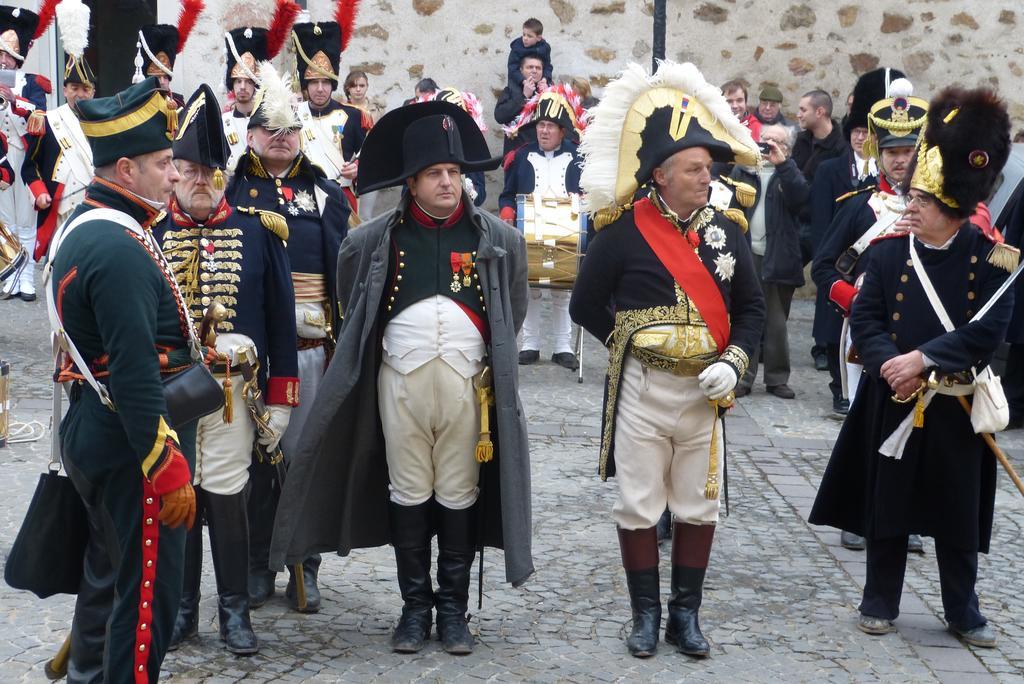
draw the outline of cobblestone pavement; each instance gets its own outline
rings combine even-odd
[[[933,546],[926,540],[926,555],[910,557],[898,633],[874,638],[857,631],[854,619],[864,573],[864,555],[839,548],[837,531],[808,525],[806,517],[840,423],[830,413],[825,374],[813,372],[808,355],[811,302],[794,303],[791,331],[796,401],[786,401],[765,394],[761,385],[735,409],[728,421],[731,514],[720,523],[709,571],[701,623],[712,643],[712,657],[698,663],[663,645],[656,657],[641,661],[628,656],[623,641],[631,617],[610,510],[615,493],[614,482],[600,483],[596,475],[603,356],[595,340],[587,339],[585,382],[580,386],[569,373],[546,361],[522,370],[522,394],[531,425],[535,575],[521,590],[504,585],[499,551],[487,552],[483,609],[473,608],[471,627],[479,642],[473,655],[448,657],[435,641],[417,656],[391,654],[387,641],[400,607],[392,553],[388,548],[357,551],[347,558],[326,557],[322,570],[323,610],[314,616],[290,612],[283,597],[284,576],[278,580],[278,596],[252,614],[263,649],[256,657],[236,658],[225,652],[218,637],[212,568],[207,554],[199,638],[166,659],[164,678],[171,681],[455,682],[485,680],[559,682],[626,681],[912,681],[1024,681],[1024,601],[1019,594],[1024,500],[1001,473],[991,555],[981,557],[979,589],[982,609],[999,631],[999,646],[992,651],[965,647],[944,630]],[[42,668],[66,634],[74,605],[68,596],[41,601],[3,586],[1,590],[0,682],[42,681]],[[45,314],[42,305],[0,301],[0,356],[12,363],[13,415],[17,421],[47,420],[49,393]],[[6,557],[49,449],[46,440],[0,449],[0,554]],[[999,438],[1021,468],[1024,434],[1011,432]]]

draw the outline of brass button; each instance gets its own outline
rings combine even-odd
[[[967,293],[967,298],[970,300],[974,300],[976,296],[975,292],[971,291]]]
[[[153,562],[152,560],[148,560],[146,564],[146,567],[149,568],[153,566]]]
[[[201,286],[201,290],[202,294],[209,294],[211,290],[211,286],[206,284],[205,284]]]
[[[138,649],[140,652],[144,652],[146,649],[146,645],[144,644],[140,644]]]
[[[894,321],[899,321],[902,315],[898,312],[894,312],[896,313],[893,313],[892,318]]]
[[[152,505],[154,501],[152,497],[147,497],[145,502],[147,506],[148,505]]]
[[[144,588],[150,588],[151,586],[151,581],[147,580],[143,583]]]
[[[404,268],[405,266],[404,262],[400,262],[399,264],[399,268]]]
[[[153,523],[153,519],[150,517],[148,517],[145,522],[146,525],[152,525]]]
[[[909,267],[913,267],[913,262],[910,258],[906,261],[906,265]]]
[[[898,336],[894,333],[891,333],[890,336],[893,341],[896,341],[897,337]]]
[[[140,629],[142,630],[146,630],[148,627],[149,626],[145,623],[141,623],[140,625]]]
[[[897,293],[895,297],[897,301],[903,301],[904,297],[903,293]]]
[[[147,601],[143,601],[142,604],[142,608],[144,609],[148,609],[149,605],[149,602]]]
[[[152,546],[153,541],[150,539],[146,539],[145,542],[145,546],[150,547]]]
[[[969,273],[968,279],[972,282],[975,278],[975,274],[972,272],[973,273]]]
[[[389,299],[390,302],[394,302],[395,301],[395,297],[393,296],[392,295]]]
[[[254,199],[258,197],[258,190],[252,187],[249,191],[249,196]]]
[[[210,303],[210,297],[206,296],[203,296],[201,300],[203,306],[208,306]]]
[[[399,256],[402,257],[404,257],[406,253],[402,250],[399,251]]]
[[[908,282],[909,278],[908,275],[904,274],[902,275],[901,276],[900,281],[904,283]]]
[[[387,306],[387,311],[391,311],[392,309],[391,305]]]
[[[403,277],[401,274],[398,274],[396,280],[401,281]]]
[[[978,257],[976,256],[971,256],[970,261],[971,264],[973,264],[977,263],[978,259]]]
[[[138,671],[140,672],[144,672],[145,669],[143,664],[138,666]]]
[[[281,187],[282,184],[280,179],[276,178],[275,179],[275,184],[277,187]]]

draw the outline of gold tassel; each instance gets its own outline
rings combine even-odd
[[[743,182],[734,182],[735,196],[738,202],[742,207],[747,208],[754,206],[757,194],[756,189],[752,186]]]
[[[747,219],[742,210],[734,207],[731,207],[726,209],[722,212],[725,216],[738,225],[744,233],[748,232],[749,226]]]
[[[718,414],[719,402],[716,400],[709,400],[709,404],[713,412],[714,419],[709,458],[709,469],[704,492],[705,499],[714,500],[719,499],[718,462],[717,428],[719,420],[719,412]]]
[[[178,104],[170,94],[166,98],[167,126],[167,139],[174,140],[177,134],[179,125],[178,114]]]
[[[1020,251],[1019,249],[1005,243],[996,243],[988,254],[987,261],[991,264],[997,267],[1012,273],[1018,266],[1020,258]]]
[[[480,405],[480,438],[476,447],[475,456],[478,463],[486,463],[491,461],[493,457],[493,443],[490,436],[489,423],[489,407],[494,404],[491,386],[477,387],[477,395]]]
[[[45,113],[40,110],[34,110],[30,115],[27,122],[27,132],[32,135],[41,136],[45,134]]]
[[[225,380],[223,384],[224,396],[224,407],[222,416],[224,423],[231,423],[233,420],[233,385],[231,377],[231,359],[225,354],[219,354],[219,359],[225,364]]]
[[[611,223],[619,219],[623,212],[632,207],[631,203],[626,205],[616,206],[602,208],[593,214],[593,218],[595,226],[595,231],[599,231]]]
[[[213,188],[218,191],[222,191],[226,187],[226,183],[224,174],[221,169],[217,168],[213,173],[212,184]]]
[[[925,394],[922,390],[917,396],[914,408],[913,428],[923,428],[924,424],[925,407]]]

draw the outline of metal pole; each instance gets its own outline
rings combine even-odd
[[[653,28],[653,42],[652,73],[657,71],[658,61],[665,59],[666,13],[666,0],[654,0]]]

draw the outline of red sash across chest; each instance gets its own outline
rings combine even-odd
[[[712,276],[693,248],[675,226],[665,218],[649,200],[645,198],[634,203],[635,225],[658,259],[690,299],[704,320],[721,353],[728,344],[730,329],[728,314],[722,294]]]

